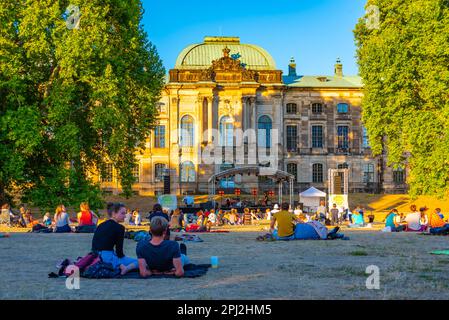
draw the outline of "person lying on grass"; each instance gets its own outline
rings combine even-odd
[[[120,268],[122,276],[123,275],[132,270],[137,269],[138,265],[137,259],[126,257],[123,251],[123,247],[125,231],[125,227],[119,223],[123,223],[126,213],[126,208],[124,204],[120,203],[108,203],[107,208],[108,215],[110,219],[104,222],[97,227],[92,240],[92,251],[98,253],[104,262],[109,263],[115,268]]]
[[[158,216],[151,219],[150,226],[152,237],[150,241],[142,241],[137,244],[136,253],[138,258],[139,272],[141,277],[147,277],[156,274],[165,274],[174,275],[181,278],[184,274],[184,265],[189,263],[186,254],[186,248],[185,244],[179,245],[177,242],[169,240],[165,240],[168,228],[168,220],[162,217]]]

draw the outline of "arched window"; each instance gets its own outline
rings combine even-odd
[[[297,179],[297,164],[295,163],[288,163],[287,166],[287,172],[293,175],[294,175],[295,182]]]
[[[271,136],[272,122],[271,120],[268,116],[264,115],[259,118],[258,123],[258,143],[260,147],[269,148],[271,147]]]
[[[195,166],[194,165],[191,161],[186,161],[181,164],[181,182],[195,182],[196,178]]]
[[[220,121],[219,129],[220,133],[220,145],[229,147],[234,145],[233,141],[234,135],[234,127],[233,120],[231,117],[227,116],[223,116]]]
[[[317,164],[313,164],[312,169],[312,181],[315,183],[322,183],[323,181],[323,165],[319,163],[315,163]]]
[[[181,148],[182,147],[193,147],[194,145],[194,122],[193,118],[189,115],[186,115],[181,118],[181,126],[180,135],[179,139]]]

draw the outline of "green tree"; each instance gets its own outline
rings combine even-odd
[[[72,206],[88,199],[94,207],[99,207],[101,198],[98,185],[92,179],[94,170],[104,171],[106,162],[112,163],[117,170],[125,196],[130,196],[133,181],[132,169],[135,164],[135,152],[143,147],[150,128],[154,126],[157,113],[156,104],[160,97],[165,71],[155,48],[150,42],[140,23],[143,12],[141,0],[3,0],[0,10],[0,200],[10,200],[15,193],[20,193],[23,200],[43,208],[55,207],[60,201]],[[65,12],[70,4],[79,7],[79,18],[76,11]]]
[[[357,56],[364,87],[363,109],[362,118],[368,132],[372,149],[375,154],[380,154],[384,147],[388,157],[388,164],[394,166],[407,165],[409,169],[408,181],[411,196],[423,194],[447,196],[449,192],[449,54],[449,0],[416,0],[412,1],[394,0],[369,0],[366,6],[368,14],[359,20],[354,32],[357,46]],[[380,13],[378,26],[372,23],[375,10],[371,10],[370,6],[376,6]]]

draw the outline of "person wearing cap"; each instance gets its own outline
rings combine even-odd
[[[272,217],[275,213],[280,212],[279,207],[278,203],[277,205],[276,203],[273,208],[274,209],[270,211],[268,215],[268,220],[272,220]],[[288,208],[287,209],[288,211]]]
[[[430,230],[429,230],[431,234],[449,234],[449,224],[445,223],[443,219],[438,214],[437,210],[434,210],[429,216],[429,226]]]

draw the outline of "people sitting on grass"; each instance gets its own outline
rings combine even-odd
[[[353,228],[361,228],[365,226],[363,215],[360,213],[361,211],[359,207],[354,210],[351,218],[352,218],[353,223],[348,225],[348,227]]]
[[[282,210],[277,212],[273,214],[271,221],[270,227],[270,231],[276,239],[281,240],[294,240],[295,221],[300,222],[302,221],[292,213],[288,211],[289,209],[289,203],[282,203],[281,208]],[[275,229],[274,228],[277,223],[277,231],[278,232],[274,233]]]
[[[406,227],[405,225],[401,223],[401,218],[399,214],[397,209],[392,209],[386,217],[385,220],[385,228],[389,227],[392,233],[393,232],[399,232],[404,231]]]
[[[99,254],[103,262],[112,264],[113,268],[120,268],[122,276],[123,275],[130,271],[138,268],[138,263],[137,259],[132,258],[125,256],[123,249],[125,231],[125,227],[121,223],[123,224],[126,213],[126,208],[124,204],[120,203],[108,203],[107,207],[107,211],[109,219],[98,226],[94,234],[92,241],[92,251]]]
[[[165,274],[174,275],[181,278],[184,274],[184,265],[188,264],[188,259],[186,255],[186,248],[184,243],[180,245],[174,241],[166,240],[166,234],[168,230],[168,222],[164,217],[157,216],[151,219],[150,226],[152,237],[150,241],[142,241],[137,244],[136,253],[138,258],[139,272],[141,277],[147,277],[156,274]]]
[[[427,208],[425,207],[420,209],[420,221],[419,219],[420,227],[420,231],[424,232],[425,231],[428,229],[429,220],[428,219],[427,212],[426,214]]]
[[[211,209],[211,210],[208,217],[207,227],[207,231],[210,231],[212,226],[218,226],[218,219],[214,209]]]
[[[182,221],[181,214],[179,209],[175,209],[173,212],[173,213],[170,218],[169,228],[172,230],[178,230],[182,228]]]
[[[429,232],[432,234],[449,234],[449,224],[444,221],[439,215],[437,210],[434,210],[429,216],[428,220],[429,224]]]
[[[238,222],[238,218],[234,210],[235,209],[231,209],[230,213],[229,214],[229,224],[232,225],[236,225]]]
[[[99,218],[94,212],[90,210],[90,205],[86,202],[82,202],[80,205],[80,211],[77,215],[78,224],[77,228],[77,232],[85,232],[87,233],[94,232],[97,224],[99,220]]]
[[[440,218],[444,220],[444,214],[442,213],[440,208],[436,208],[435,210],[436,212],[440,217]]]
[[[406,229],[406,231],[413,232],[421,231],[421,227],[420,222],[421,216],[420,212],[416,210],[416,205],[412,205],[410,208],[412,212],[406,215],[405,220],[407,224]],[[420,208],[425,211],[428,208]]]
[[[25,209],[25,214],[22,216],[23,222],[24,223],[26,227],[31,228],[36,225],[39,224],[39,221],[34,219],[31,213],[31,211],[32,210],[28,209],[26,211]]]
[[[46,212],[43,218],[43,225],[48,228],[52,226],[52,221],[50,212]]]
[[[243,225],[251,225],[252,223],[252,217],[251,212],[249,208],[244,208],[244,210],[242,222]]]
[[[70,224],[69,216],[64,205],[60,204],[62,205],[58,205],[55,211],[54,222],[55,220],[55,228],[54,232],[57,233],[67,233],[72,232],[72,228],[71,230],[69,223]]]
[[[12,211],[11,212],[10,206],[8,203],[4,203],[1,207],[0,218],[0,223],[4,223],[9,225],[14,224],[18,224],[20,219],[20,217],[15,215]]]

